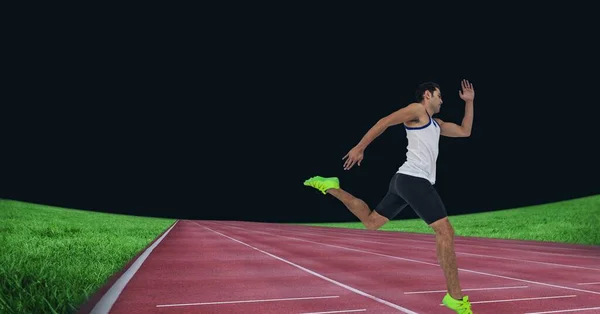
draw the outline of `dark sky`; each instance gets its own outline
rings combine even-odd
[[[301,184],[311,175],[339,176],[342,186],[374,207],[385,194],[390,178],[405,159],[406,141],[403,126],[391,127],[367,148],[362,166],[343,172],[341,159],[378,119],[412,102],[415,87],[426,80],[440,83],[445,102],[438,117],[460,124],[465,103],[457,96],[461,78],[469,79],[475,86],[475,116],[472,137],[463,139],[441,138],[437,188],[451,215],[544,203],[600,193],[598,159],[598,63],[585,20],[569,24],[569,28],[546,21],[505,26],[484,25],[482,20],[438,26],[403,28],[394,21],[370,16],[373,21],[339,14],[314,14],[239,20],[228,16],[210,22],[147,20],[135,24],[124,19],[120,25],[62,23],[39,25],[19,23],[11,71],[3,104],[0,194],[2,198],[81,209],[178,218],[299,222],[356,220],[338,201]],[[417,217],[408,208],[400,217]]]

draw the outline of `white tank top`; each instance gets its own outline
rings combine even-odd
[[[438,155],[440,128],[436,121],[428,114],[429,120],[428,124],[420,127],[413,128],[405,126],[408,141],[406,161],[399,168],[397,172],[426,179],[435,185],[436,177],[436,163]]]

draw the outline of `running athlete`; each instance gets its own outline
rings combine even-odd
[[[356,164],[360,166],[366,147],[389,127],[404,123],[408,141],[406,160],[399,168],[390,181],[388,192],[375,209],[371,210],[365,202],[340,188],[338,178],[315,176],[305,181],[304,185],[316,188],[324,194],[330,194],[339,200],[370,230],[377,230],[396,216],[408,205],[434,230],[436,241],[436,253],[447,283],[447,292],[442,301],[444,305],[460,314],[472,314],[470,303],[467,296],[463,295],[459,282],[454,243],[454,230],[448,219],[446,209],[434,186],[436,178],[436,165],[440,135],[450,137],[469,137],[471,133],[474,113],[474,87],[468,80],[463,80],[459,95],[465,102],[465,112],[461,125],[431,117],[439,111],[443,102],[439,85],[432,82],[422,83],[416,90],[416,101],[379,120],[364,136],[359,143],[342,158],[344,170],[349,170]]]

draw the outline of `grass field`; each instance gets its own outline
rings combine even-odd
[[[600,195],[599,195],[541,205],[505,210],[465,215],[450,216],[449,219],[454,226],[456,235],[493,238],[532,240],[594,245],[600,245]],[[396,231],[433,234],[432,229],[419,219],[411,219],[407,220],[393,220],[379,230]],[[301,224],[306,225],[365,229],[361,222],[352,222],[350,223],[323,223]]]
[[[0,200],[0,309],[0,313],[72,313],[114,273],[118,271],[141,250],[176,221],[172,219],[161,219],[109,214],[66,209],[7,200]]]

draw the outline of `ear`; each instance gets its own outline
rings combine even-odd
[[[432,95],[430,91],[426,90],[424,94],[424,98],[427,99],[432,97]]]

